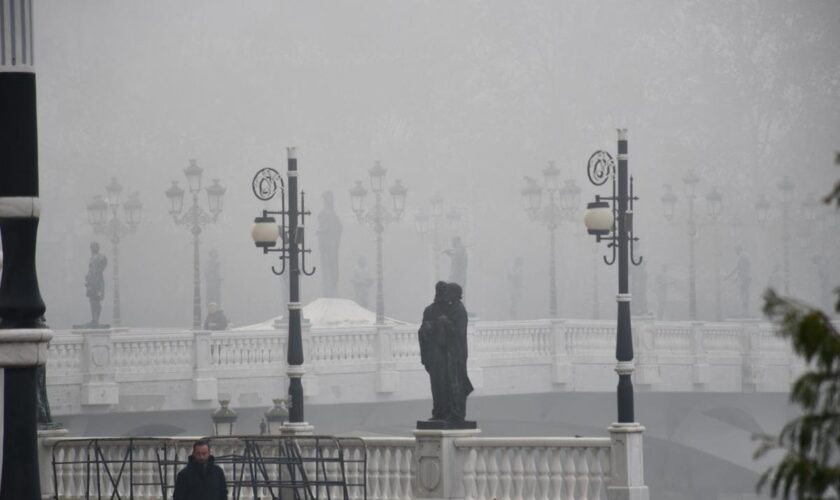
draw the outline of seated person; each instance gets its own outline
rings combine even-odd
[[[208,303],[208,313],[204,323],[204,330],[225,330],[228,326],[228,320],[223,312],[216,303]]]

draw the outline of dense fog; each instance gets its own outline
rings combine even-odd
[[[615,319],[616,267],[603,264],[612,251],[586,234],[582,212],[595,195],[609,196],[609,185],[594,187],[587,178],[587,161],[597,149],[616,154],[616,128],[628,128],[630,169],[637,197],[633,223],[644,265],[632,271],[634,310],[669,321],[689,319],[689,201],[684,180],[690,170],[696,177],[694,203],[697,319],[761,318],[762,292],[769,286],[827,310],[840,279],[837,212],[820,201],[840,175],[835,159],[840,127],[840,3],[832,1],[649,1],[279,2],[40,0],[35,3],[41,215],[37,270],[50,328],[61,331],[91,320],[85,285],[92,241],[98,241],[107,260],[101,322],[111,322],[115,263],[113,242],[92,230],[86,207],[114,179],[143,203],[141,224],[120,240],[118,263],[123,326],[190,328],[193,312],[193,243],[189,227],[174,223],[165,192],[175,180],[186,189],[184,170],[193,158],[203,170],[203,190],[216,179],[226,189],[222,214],[200,232],[202,315],[207,314],[206,264],[212,251],[218,256],[222,307],[233,328],[265,321],[284,312],[287,282],[271,272],[277,256],[263,254],[251,241],[253,219],[279,203],[257,201],[250,185],[256,171],[269,166],[285,174],[287,146],[297,147],[300,186],[312,215],[306,220],[307,268],[319,268],[300,283],[303,304],[325,295],[318,222],[330,191],[341,227],[337,297],[355,299],[356,264],[364,257],[370,284],[376,275],[376,235],[371,225],[357,221],[349,192],[357,180],[369,188],[368,170],[378,161],[387,169],[386,187],[398,179],[407,189],[406,210],[383,230],[385,316],[416,324],[434,292],[434,281],[450,277],[452,239],[461,238],[467,250],[466,305],[474,320],[536,319],[549,317],[549,230],[524,209],[522,191],[530,178],[544,187],[543,170],[554,161],[563,185],[573,180],[581,194],[557,227],[556,265],[558,317]],[[656,430],[646,455],[654,487],[703,493],[705,456],[686,459],[670,440],[678,427]],[[523,410],[541,404],[533,394],[520,406],[490,399],[478,402],[489,435],[543,435],[555,432],[554,411],[566,403],[553,399],[535,416]],[[311,418],[322,430],[408,433],[415,409],[412,402],[382,409],[352,406],[361,417],[349,423],[321,412]],[[792,412],[779,394],[754,406],[778,427]],[[649,396],[653,406],[640,405],[641,423],[669,425],[667,400]],[[434,197],[443,199],[437,230],[418,231],[418,214],[430,214]],[[101,415],[87,424],[80,415],[65,419],[76,432],[109,429]],[[747,491],[757,475],[738,469],[732,491]],[[698,484],[675,485],[662,478],[681,473]],[[612,413],[613,394],[605,394],[595,406]],[[720,211],[713,213],[708,193],[721,194]],[[592,433],[592,428],[567,426],[558,431]],[[374,310],[376,286],[371,285],[367,308]],[[732,452],[745,461],[744,446],[732,444]],[[673,469],[697,465],[696,475]],[[198,203],[207,210],[208,198],[202,189]]]
[[[432,237],[415,231],[415,212],[429,209],[435,193],[463,214],[461,227],[453,232],[444,218],[439,227],[440,249],[447,249],[452,235],[461,235],[468,249],[468,307],[481,319],[505,319],[511,315],[508,273],[522,256],[523,290],[520,318],[539,318],[548,315],[548,230],[523,211],[520,192],[526,175],[540,180],[549,160],[582,189],[581,209],[558,227],[558,310],[565,317],[592,317],[593,279],[598,283],[601,318],[614,315],[615,268],[593,263],[605,250],[584,233],[582,210],[598,191],[586,180],[586,161],[597,148],[615,152],[616,127],[629,128],[631,170],[638,195],[635,223],[646,263],[649,302],[654,311],[659,273],[670,283],[667,315],[676,320],[687,316],[687,207],[681,180],[689,168],[697,172],[698,317],[714,319],[714,244],[718,240],[721,272],[727,275],[736,265],[734,246],[741,246],[752,262],[751,314],[759,315],[759,294],[768,283],[780,288],[783,242],[778,182],[788,175],[795,185],[790,206],[790,291],[815,303],[836,279],[835,266],[813,263],[837,260],[836,214],[821,206],[822,221],[803,223],[802,202],[822,196],[839,172],[832,165],[840,116],[837,3],[743,2],[728,5],[691,2],[537,2],[524,5],[501,2],[367,2],[359,4],[251,2],[245,7],[213,2],[149,2],[126,4],[45,1],[36,3],[41,187],[44,207],[40,233],[39,274],[51,326],[62,329],[89,319],[84,284],[90,241],[99,240],[107,257],[113,251],[106,237],[93,235],[84,207],[113,177],[143,202],[143,223],[119,245],[123,323],[132,326],[189,326],[192,312],[192,240],[188,228],[173,224],[164,192],[174,179],[185,187],[184,169],[193,157],[204,170],[204,187],[217,177],[227,189],[223,214],[201,234],[201,259],[215,248],[221,262],[223,307],[234,326],[257,322],[282,312],[282,284],[269,270],[274,258],[261,255],[250,241],[250,226],[261,207],[249,185],[257,169],[269,166],[285,171],[286,146],[298,147],[301,185],[314,216],[308,223],[313,265],[319,265],[315,233],[323,192],[332,190],[344,230],[340,245],[339,296],[353,298],[351,275],[359,255],[375,276],[375,237],[372,228],[355,221],[348,191],[378,159],[387,170],[386,185],[399,178],[408,189],[405,215],[383,232],[386,315],[415,323],[433,292]],[[739,316],[737,283],[722,281],[724,317]],[[718,224],[709,226],[705,195],[714,185],[724,196]],[[664,184],[672,185],[678,198],[672,223],[663,218]],[[318,274],[301,282],[304,302],[322,295]],[[754,206],[762,192],[772,204],[765,225],[759,224]],[[107,270],[103,322],[110,316],[111,268]],[[449,257],[438,255],[441,278],[448,277]]]

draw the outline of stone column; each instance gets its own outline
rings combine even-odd
[[[692,370],[692,381],[694,385],[694,390],[704,390],[709,382],[709,367],[708,358],[703,340],[705,323],[701,321],[691,321],[691,328]]]
[[[637,387],[642,390],[650,390],[661,381],[656,348],[655,316],[651,314],[645,314],[645,315],[633,317],[633,328],[636,333],[634,337],[634,343],[636,358],[635,382]]]
[[[193,400],[198,401],[215,401],[218,396],[218,385],[216,377],[212,370],[211,335],[211,331],[201,330],[193,330]]]
[[[82,335],[84,348],[83,353],[83,365],[81,395],[81,405],[114,405],[119,403],[119,389],[115,379],[115,374],[112,364],[112,355],[113,349],[111,329],[87,329],[73,331]]]
[[[307,371],[305,365],[301,365],[297,370],[301,375],[301,381],[304,391],[305,398],[319,395],[319,382],[318,377],[311,368]],[[311,333],[312,325],[310,320],[306,318],[301,318],[302,344],[304,359],[309,360],[309,366],[311,367],[314,361],[312,351]],[[293,369],[289,366],[287,373],[289,369]]]
[[[609,500],[649,500],[649,491],[644,482],[643,453],[643,437],[644,427],[636,423],[615,423],[608,428],[611,439],[611,478],[607,491]]]
[[[570,362],[569,349],[569,344],[570,340],[567,335],[567,331],[564,320],[555,318],[551,318],[551,342],[553,358],[552,361],[552,382],[557,385],[564,385],[569,387],[573,387],[573,368]]]
[[[393,358],[392,344],[393,340],[393,328],[389,326],[376,325],[376,348],[375,352],[377,359],[377,369],[375,377],[375,389],[377,393],[393,393],[399,389],[399,374],[396,370],[395,362]]]
[[[742,388],[742,392],[753,392],[758,391],[763,381],[763,377],[759,322],[758,320],[742,320]]]
[[[55,488],[52,461],[53,443],[54,439],[66,437],[68,433],[67,429],[61,428],[54,429],[38,429],[38,454],[39,470],[41,486],[41,496],[42,500],[53,499],[55,495]]]
[[[473,437],[479,434],[479,429],[472,430],[414,430],[416,441],[413,466],[416,473],[416,478],[413,484],[414,498],[419,500],[430,499],[464,499],[462,465],[459,461],[454,443],[456,438]]]

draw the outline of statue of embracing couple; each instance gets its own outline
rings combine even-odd
[[[462,302],[462,287],[456,283],[448,283],[441,281],[436,284],[434,302],[424,309],[422,324],[418,332],[421,357],[421,361],[430,377],[433,401],[432,418],[427,421],[418,421],[418,429],[423,428],[449,429],[454,428],[475,428],[475,422],[465,421],[466,411],[466,398],[474,390],[467,373],[467,325],[468,321],[467,312]]]

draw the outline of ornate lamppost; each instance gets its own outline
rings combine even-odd
[[[701,180],[693,171],[689,170],[683,178],[686,198],[688,202],[688,231],[689,253],[689,320],[695,320],[697,316],[696,291],[696,241],[698,237],[697,224],[695,212],[696,186]],[[722,195],[714,188],[706,195],[707,205],[710,221],[715,224],[720,216],[722,200]],[[663,204],[665,217],[669,222],[674,220],[675,206],[678,200],[670,185],[665,185],[666,190],[661,199]],[[719,321],[721,317],[719,265],[716,271],[716,315]]]
[[[384,180],[387,172],[378,160],[373,167],[368,170],[371,189],[375,196],[375,204],[367,211],[364,202],[367,191],[359,180],[350,191],[353,210],[359,222],[371,225],[376,233],[377,257],[377,286],[376,309],[376,325],[384,325],[383,263],[382,234],[386,225],[400,220],[405,209],[405,203],[407,190],[398,179],[388,190],[392,198],[393,205],[391,211],[381,203],[384,190]]]
[[[785,295],[789,295],[789,284],[790,280],[789,265],[789,257],[790,235],[789,224],[790,208],[795,188],[795,184],[786,176],[778,182],[776,186],[780,193],[780,196],[778,200],[781,210],[783,241],[783,290]],[[760,224],[764,225],[768,220],[771,203],[763,193],[761,193],[758,200],[755,205],[757,218]]]
[[[312,214],[306,210],[304,193],[300,191],[300,208],[298,208],[298,175],[296,151],[295,147],[288,147],[287,152],[288,206],[286,202],[286,193],[282,175],[272,168],[265,168],[258,171],[251,182],[254,194],[259,200],[267,201],[280,194],[280,211],[262,210],[262,216],[255,218],[252,236],[257,247],[262,249],[264,254],[271,252],[279,253],[281,268],[272,267],[273,274],[280,276],[286,272],[286,262],[289,264],[288,340],[287,345],[287,375],[289,379],[288,397],[289,423],[292,429],[304,431],[308,426],[304,420],[304,398],[302,380],[304,374],[301,319],[300,288],[300,274],[311,276],[316,270],[307,271],[305,263],[306,254],[311,253],[311,249],[306,248],[304,238],[305,217]],[[279,225],[275,216],[281,216]],[[281,243],[278,248],[278,237]]]
[[[116,179],[112,178],[106,189],[107,196],[104,198],[99,195],[95,196],[87,206],[88,220],[96,233],[109,237],[113,247],[113,310],[112,325],[116,327],[121,326],[121,311],[119,273],[119,243],[124,236],[134,232],[141,219],[142,206],[137,193],[132,193],[127,200],[123,201],[121,197],[123,188]],[[121,219],[119,213],[119,206],[124,208],[125,222]]]
[[[433,276],[435,283],[441,279],[440,270],[440,256],[441,252],[440,243],[440,224],[445,219],[453,233],[459,230],[462,218],[461,213],[456,207],[451,207],[447,210],[444,210],[443,198],[437,192],[430,200],[430,208],[428,213],[421,208],[416,213],[414,219],[417,232],[424,235],[431,234],[431,249],[434,272]]]
[[[37,432],[39,389],[37,379],[44,374],[48,343],[52,335],[44,320],[45,305],[40,294],[36,269],[37,231],[41,209],[39,196],[36,79],[33,50],[32,0],[0,3],[0,129],[0,230],[4,262],[0,291],[0,366],[2,373],[2,467],[0,474],[0,500],[35,500],[41,498],[39,471]]]
[[[611,155],[604,150],[596,151],[589,159],[587,169],[588,176],[593,185],[600,186],[608,181],[612,182],[612,195],[606,198],[596,195],[595,202],[588,203],[584,221],[589,233],[596,236],[596,242],[607,241],[613,253],[610,258],[604,256],[604,260],[607,265],[618,264],[617,327],[616,352],[617,362],[616,371],[620,377],[617,390],[618,424],[639,425],[634,423],[634,399],[631,375],[634,370],[629,287],[629,264],[639,265],[642,261],[641,256],[637,261],[633,254],[633,242],[639,239],[634,237],[633,220],[633,202],[639,199],[633,195],[633,179],[629,175],[627,129],[618,129],[618,162],[617,166]]]
[[[552,319],[557,317],[556,259],[556,230],[562,220],[568,220],[577,208],[580,202],[580,188],[576,185],[574,179],[566,180],[563,186],[559,185],[560,170],[555,166],[554,162],[550,162],[543,172],[545,187],[541,187],[536,180],[529,177],[524,178],[526,183],[521,192],[523,205],[531,220],[541,221],[549,229],[549,314]],[[541,207],[541,194],[544,189],[548,194],[548,203],[545,207]]]
[[[170,212],[176,224],[189,228],[193,236],[194,264],[193,325],[194,330],[201,330],[202,318],[200,294],[199,236],[204,226],[216,222],[223,209],[223,200],[226,189],[219,184],[219,179],[214,179],[212,185],[206,188],[208,200],[208,211],[199,206],[198,199],[201,188],[201,182],[203,169],[197,165],[196,160],[191,159],[188,167],[183,170],[187,179],[189,192],[192,196],[192,205],[182,214],[185,191],[179,187],[177,181],[173,181],[171,186],[165,193],[170,202]]]

